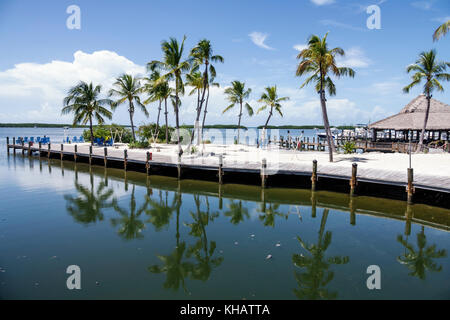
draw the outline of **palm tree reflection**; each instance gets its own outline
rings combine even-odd
[[[111,224],[115,227],[119,225],[120,226],[118,232],[119,236],[126,240],[139,239],[143,239],[142,231],[145,227],[144,222],[140,218],[141,214],[145,212],[149,204],[149,200],[148,196],[144,197],[145,201],[138,209],[135,194],[135,185],[133,185],[132,190],[131,196],[129,204],[129,210],[124,209],[118,205],[116,198],[113,202],[113,207],[115,211],[119,214],[119,218],[111,218]]]
[[[146,221],[151,223],[155,227],[156,231],[160,231],[163,227],[168,225],[171,219],[173,213],[177,208],[177,198],[175,195],[170,205],[168,200],[169,196],[169,192],[166,190],[164,200],[163,198],[163,194],[161,190],[159,190],[159,201],[156,201],[150,198],[149,199],[150,208],[145,212],[150,218]]]
[[[417,250],[409,243],[407,238],[403,238],[402,234],[397,236],[397,240],[405,249],[404,254],[398,257],[397,260],[400,264],[406,265],[410,271],[409,276],[417,277],[422,280],[425,280],[426,276],[426,271],[438,272],[442,271],[442,265],[439,265],[432,260],[446,257],[447,253],[445,249],[440,250],[436,250],[436,244],[433,244],[427,247],[427,240],[424,231],[424,226],[421,227],[421,232],[417,234],[417,239],[416,239],[418,250]]]
[[[110,200],[114,193],[113,189],[107,189],[105,182],[100,182],[96,190],[94,190],[94,181],[92,173],[90,179],[90,190],[78,182],[77,175],[75,181],[75,187],[79,195],[75,197],[71,195],[65,195],[64,198],[67,202],[67,210],[72,217],[78,222],[84,224],[88,224],[103,220],[104,216],[103,209],[109,208],[113,206],[113,201]]]
[[[260,212],[264,214],[259,215],[259,220],[263,222],[264,226],[269,226],[274,227],[275,225],[275,217],[282,217],[286,219],[287,221],[288,217],[288,214],[285,214],[281,212],[278,212],[280,205],[278,204],[270,203],[267,209],[267,206],[265,202],[263,202],[262,204],[261,202],[261,207]]]
[[[229,210],[224,213],[224,215],[231,218],[230,221],[232,224],[237,225],[241,222],[242,222],[247,218],[249,218],[248,208],[242,206],[242,201],[240,200],[238,201],[230,201],[229,205],[228,203],[227,205],[228,209]]]
[[[324,209],[318,234],[317,244],[309,244],[304,241],[297,235],[297,239],[304,250],[308,252],[311,256],[305,256],[302,254],[293,254],[292,259],[295,266],[304,269],[304,272],[295,272],[295,278],[299,287],[298,289],[294,289],[294,293],[298,299],[307,299],[311,300],[322,299],[336,299],[339,293],[330,291],[325,287],[334,279],[334,272],[328,269],[334,264],[338,265],[342,264],[346,264],[350,261],[348,256],[338,256],[326,258],[325,253],[332,241],[332,234],[329,230],[325,232],[325,227],[329,211],[328,209]]]

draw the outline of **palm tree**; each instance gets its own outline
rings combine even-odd
[[[247,218],[248,220],[249,216],[248,209],[242,206],[242,201],[237,202],[232,201],[227,205],[228,209],[229,210],[225,212],[224,215],[231,218],[230,221],[232,224],[237,225],[241,222],[245,220]]]
[[[149,78],[145,78],[146,84],[142,87],[142,91],[147,92],[150,97],[142,103],[145,105],[156,101],[159,103],[158,110],[156,125],[156,130],[154,136],[157,137],[159,133],[159,124],[160,116],[162,108],[162,103],[164,99],[161,94],[161,90],[160,87],[166,82],[162,81],[159,81],[160,77],[161,77],[159,72],[155,70],[151,74]]]
[[[101,85],[94,86],[92,83],[88,84],[85,82],[80,82],[79,84],[71,88],[68,93],[68,96],[64,98],[64,106],[62,110],[63,115],[71,113],[74,113],[73,125],[82,124],[84,125],[89,122],[91,141],[91,145],[93,145],[94,138],[93,129],[93,117],[97,120],[98,124],[102,124],[105,122],[104,117],[108,119],[112,119],[112,113],[104,106],[111,106],[113,102],[109,99],[99,99],[98,97],[101,91]]]
[[[297,235],[297,238],[302,248],[310,254],[310,256],[305,256],[302,254],[293,254],[292,259],[294,266],[306,269],[304,273],[295,272],[295,276],[299,289],[294,289],[294,294],[300,299],[316,300],[319,299],[333,299],[337,298],[337,293],[329,291],[326,287],[334,278],[334,272],[328,270],[333,264],[337,265],[346,264],[350,261],[348,256],[338,256],[326,258],[325,253],[331,244],[332,238],[332,234],[329,230],[325,232],[325,227],[329,211],[328,209],[324,209],[322,216],[320,228],[318,234],[318,239],[316,244],[308,244]]]
[[[190,73],[186,75],[186,85],[190,86],[193,88],[192,89],[189,93],[190,96],[196,93],[197,93],[197,105],[196,109],[197,113],[197,117],[199,118],[200,115],[199,112],[201,104],[201,97],[204,86],[203,76],[200,71],[195,71],[199,68],[193,68]],[[195,131],[197,131],[197,138],[199,141],[200,137],[200,127],[198,122],[199,120],[200,119],[196,120],[196,121],[193,134],[192,133],[190,143],[194,141]]]
[[[211,86],[216,87],[220,87],[219,83],[214,82],[214,77],[215,76],[211,75],[209,82],[206,88],[207,94],[206,100],[205,102],[204,113],[202,122],[201,139],[202,141],[203,139],[203,138],[205,123],[207,114],[208,104],[209,104],[210,88]]]
[[[440,250],[436,250],[436,245],[434,244],[427,247],[427,241],[424,232],[424,226],[421,227],[421,232],[417,234],[417,244],[418,250],[416,251],[412,245],[408,243],[406,239],[404,239],[402,235],[397,235],[397,241],[405,247],[405,251],[404,255],[398,257],[397,259],[399,263],[407,266],[411,271],[409,275],[417,277],[423,281],[426,277],[426,271],[440,272],[443,265],[439,266],[432,260],[446,257],[447,253],[445,249]]]
[[[240,128],[241,118],[243,114],[243,104],[245,99],[248,99],[251,92],[251,88],[245,89],[245,83],[238,81],[232,81],[232,87],[227,88],[223,91],[227,95],[227,99],[232,103],[222,112],[224,113],[228,111],[232,108],[238,103],[240,107],[238,118],[238,133],[237,142],[239,145],[240,137]],[[247,103],[245,103],[245,107],[250,118],[254,113],[252,107]]]
[[[409,93],[412,88],[422,82],[422,79],[425,82],[423,92],[425,94],[427,101],[427,106],[424,119],[424,122],[421,133],[417,152],[423,151],[423,142],[427,124],[429,116],[429,112],[431,103],[432,93],[435,90],[440,91],[444,91],[443,87],[439,81],[439,80],[450,81],[450,74],[445,73],[446,68],[450,67],[450,63],[437,61],[436,56],[436,50],[429,50],[431,51],[421,53],[415,64],[412,64],[407,67],[407,73],[415,72],[412,76],[412,82],[402,89],[404,93]]]
[[[132,130],[133,140],[135,141],[136,139],[134,127],[133,118],[135,111],[134,102],[148,118],[149,114],[144,104],[141,103],[139,95],[142,91],[142,88],[140,83],[140,79],[128,74],[124,74],[117,78],[115,83],[113,84],[115,88],[111,89],[109,93],[110,96],[117,96],[118,100],[114,102],[112,106],[113,110],[119,105],[127,101],[128,100],[129,105],[128,109]]]
[[[279,212],[280,204],[278,204],[270,203],[268,208],[267,209],[266,204],[267,203],[263,202],[260,205],[260,210],[263,214],[259,216],[259,220],[264,223],[262,224],[266,227],[271,226],[269,227],[274,227],[275,225],[275,219],[277,216],[283,218],[288,219],[288,214],[285,214],[281,212]]]
[[[327,113],[325,89],[331,97],[336,94],[336,88],[330,76],[330,73],[337,77],[346,76],[354,77],[355,73],[353,69],[345,67],[337,67],[335,59],[336,55],[345,56],[344,50],[338,47],[330,50],[328,48],[327,40],[328,32],[322,39],[316,35],[312,35],[308,40],[308,47],[300,52],[297,57],[300,61],[296,71],[296,76],[302,76],[306,74],[313,74],[301,85],[300,89],[313,82],[316,89],[320,96],[323,121],[326,132],[329,151],[329,161],[333,163],[333,152],[335,152],[335,147],[332,138],[330,126]]]
[[[264,92],[261,96],[258,102],[263,103],[264,105],[258,109],[257,114],[264,110],[268,107],[270,108],[269,115],[264,126],[265,129],[267,129],[267,126],[270,120],[273,115],[273,111],[277,111],[280,115],[282,118],[283,116],[281,109],[282,107],[280,103],[281,102],[289,100],[289,97],[283,97],[279,98],[278,95],[276,86],[271,86],[273,87],[266,87]]]
[[[150,70],[164,70],[166,73],[161,77],[167,81],[174,80],[175,82],[175,104],[174,108],[176,120],[177,140],[179,151],[179,156],[181,156],[183,152],[181,147],[180,140],[179,119],[180,95],[184,94],[184,86],[182,76],[183,72],[187,72],[190,68],[190,60],[183,60],[184,43],[186,38],[185,35],[181,43],[181,44],[174,38],[170,38],[169,41],[162,41],[161,46],[163,53],[163,60],[161,61],[154,60],[147,64],[147,68]]]
[[[162,196],[162,192],[160,189],[159,194],[159,202],[151,199],[149,201],[151,208],[146,211],[146,213],[149,217],[148,222],[152,223],[156,230],[156,231],[160,231],[163,227],[169,224],[172,214],[176,209],[176,202],[177,200],[175,196],[170,206],[168,200],[168,191],[165,192],[165,202]]]
[[[195,125],[197,129],[198,127],[203,104],[205,101],[205,96],[207,90],[209,96],[209,90],[210,78],[216,78],[216,72],[215,68],[210,62],[217,62],[224,63],[224,58],[219,55],[213,55],[213,51],[210,40],[204,39],[199,41],[195,47],[191,49],[190,55],[194,61],[194,65],[199,67],[204,64],[205,68],[203,74],[203,85],[201,97],[200,101],[197,107],[196,121]],[[205,121],[206,115],[206,105],[204,114],[203,127]]]
[[[433,40],[435,41],[439,40],[442,36],[444,36],[449,32],[450,28],[450,20],[448,20],[439,27],[435,32],[433,36]]]
[[[113,206],[114,210],[121,216],[118,218],[112,218],[111,221],[112,226],[120,225],[118,233],[122,238],[126,240],[139,239],[143,238],[141,233],[145,226],[142,220],[138,218],[146,211],[149,204],[149,197],[146,197],[144,202],[138,209],[136,205],[135,189],[135,185],[133,185],[129,206],[129,210],[124,209],[118,205],[117,201],[114,201]]]

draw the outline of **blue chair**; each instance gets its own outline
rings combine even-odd
[[[30,142],[34,143],[34,137],[30,137]]]
[[[25,142],[23,143],[27,143],[28,141],[28,137],[25,137],[23,141]]]
[[[80,136],[79,141],[80,143],[84,143],[84,139],[83,136]]]
[[[74,136],[72,140],[73,143],[77,143],[78,141],[76,136]]]

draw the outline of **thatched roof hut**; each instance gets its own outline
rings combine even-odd
[[[369,129],[380,130],[384,130],[407,131],[411,130],[415,131],[422,130],[427,106],[427,100],[425,95],[423,93],[414,99],[397,114],[376,122],[369,125]],[[432,98],[430,106],[429,116],[426,129],[428,131],[450,132],[450,106]]]

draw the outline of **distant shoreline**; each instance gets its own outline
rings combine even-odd
[[[58,128],[62,128],[66,127],[73,128],[89,128],[89,125],[82,125],[62,124],[36,123],[0,123],[0,128]],[[299,126],[291,125],[282,125],[280,126],[267,126],[268,129],[286,129],[290,130],[299,129],[318,129],[323,130],[325,126],[321,125],[297,125]],[[215,125],[205,125],[205,129],[236,129],[239,127],[237,125],[223,125],[217,124]],[[341,129],[354,129],[356,126],[336,126],[336,128]],[[195,127],[192,125],[181,125],[180,128],[186,128],[191,129]],[[247,131],[249,127],[240,126],[240,128]],[[262,126],[258,126],[255,128],[261,129],[264,127]],[[131,127],[128,125],[120,125],[123,127]],[[95,124],[94,127],[98,127]]]

